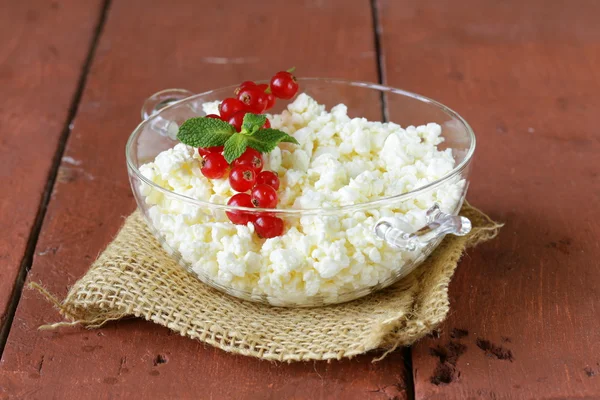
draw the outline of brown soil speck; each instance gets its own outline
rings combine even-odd
[[[460,339],[464,337],[468,336],[469,332],[468,330],[455,328],[451,331],[450,336],[455,339]]]
[[[558,108],[562,111],[567,111],[569,107],[569,101],[567,98],[560,96],[562,97],[557,97],[556,100]]]
[[[454,366],[447,364],[443,364],[439,363],[436,367],[433,375],[430,379],[431,383],[435,385],[448,384],[452,382],[455,378],[456,369]]]
[[[439,345],[433,348],[430,348],[430,355],[439,358],[440,362],[443,363],[448,362],[455,365],[458,359],[466,350],[466,346],[460,343],[454,341],[450,341],[446,346]]]
[[[512,342],[511,338],[503,336],[502,335],[501,339],[503,343],[510,343]]]
[[[452,70],[448,75],[449,78],[458,81],[463,81],[464,79],[464,74],[461,72],[456,70]]]
[[[445,346],[439,345],[433,348],[430,348],[430,355],[439,359],[439,361],[435,369],[433,374],[430,378],[430,382],[435,385],[446,384],[450,383],[460,376],[460,372],[456,369],[456,365],[459,358],[465,352],[467,348],[464,344],[453,341],[451,341]]]
[[[154,360],[153,364],[155,365],[153,366],[157,366],[161,364],[167,363],[168,361],[167,357],[163,355],[159,354]]]
[[[479,348],[484,351],[487,356],[495,358],[501,360],[507,360],[511,362],[515,359],[513,356],[512,351],[501,346],[496,345],[492,343],[488,340],[478,338],[476,343]]]
[[[545,247],[555,249],[564,254],[569,255],[570,253],[571,239],[567,238],[565,238],[558,241],[547,243]]]

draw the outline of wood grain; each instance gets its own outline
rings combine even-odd
[[[506,224],[498,239],[475,249],[462,262],[450,287],[452,311],[438,339],[426,339],[412,349],[416,399],[510,398],[600,398],[600,298],[599,294],[600,224],[600,136],[598,132],[596,111],[600,106],[600,3],[594,1],[534,1],[483,2],[474,0],[453,2],[439,0],[409,1],[377,1],[382,21],[382,45],[387,83],[438,99],[458,111],[471,123],[479,139],[469,196],[470,201]],[[431,354],[431,347],[447,346],[452,339],[468,347],[458,361],[455,382],[437,385],[430,383],[440,359]],[[487,347],[483,339],[512,352],[514,361],[503,360],[479,347]],[[459,340],[450,337],[454,328],[469,330],[469,335]]]
[[[7,360],[0,379],[0,399],[3,391],[16,398],[85,398],[196,399],[200,398],[229,399],[366,399],[405,398],[403,357],[399,351],[379,363],[372,364],[373,355],[366,355],[347,361],[282,364],[231,355],[198,342],[176,335],[164,328],[134,320],[128,320],[112,324],[97,331],[66,330],[59,333],[40,333],[41,341],[31,345],[20,341],[11,343],[11,350],[19,349],[19,369],[8,369],[11,361]],[[45,348],[39,348],[41,343],[45,343]]]
[[[72,0],[53,1],[45,0],[34,0],[27,2],[18,2],[2,0],[0,4],[0,109],[0,173],[3,189],[0,199],[0,226],[3,232],[0,238],[0,332],[6,322],[15,284],[23,263],[27,261],[26,251],[53,164],[53,160],[62,134],[68,122],[69,108],[74,97],[90,45],[95,23],[100,11],[99,0],[76,1]]]
[[[128,184],[123,151],[128,135],[138,122],[139,109],[145,97],[158,90],[169,87],[183,87],[198,91],[268,75],[292,65],[304,76],[332,75],[348,79],[376,80],[377,71],[369,2],[357,0],[286,2],[273,1],[249,2],[226,1],[206,2],[138,0],[112,3],[65,154],[72,161],[62,163],[39,241],[37,255],[44,249],[56,249],[35,257],[29,280],[42,283],[59,296],[65,295],[68,286],[84,273],[90,263],[110,240],[134,205]],[[98,331],[64,330],[57,332],[37,332],[38,325],[60,319],[50,305],[34,292],[26,291],[21,300],[0,367],[0,396],[51,398],[166,398],[295,398],[299,399],[332,398],[357,399],[406,397],[406,372],[401,352],[396,352],[381,363],[371,364],[372,354],[345,362],[282,365],[232,356],[189,339],[173,335],[168,330],[137,320],[114,323]]]

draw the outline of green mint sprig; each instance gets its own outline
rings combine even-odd
[[[271,151],[281,142],[299,144],[295,138],[280,130],[262,127],[266,121],[266,115],[247,113],[244,117],[241,130],[238,134],[232,125],[219,119],[202,117],[187,119],[180,127],[177,136],[178,140],[189,146],[202,148],[220,146],[224,146],[223,156],[229,164],[244,153],[248,146],[262,153],[267,153]]]

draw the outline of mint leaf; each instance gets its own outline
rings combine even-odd
[[[251,136],[246,136],[247,140],[247,146],[251,147],[263,153],[271,152],[280,142],[285,142],[299,144],[296,139],[284,132],[276,129],[268,128],[266,129],[261,129]]]
[[[187,145],[194,147],[211,147],[224,145],[227,140],[235,133],[235,128],[226,122],[213,118],[200,117],[196,118],[191,118],[185,121],[179,128],[177,139]]]
[[[243,154],[247,147],[248,139],[250,137],[239,133],[235,133],[225,142],[223,155],[226,161],[231,164],[232,162]]]
[[[266,120],[266,116],[261,114],[246,113],[243,119],[242,128],[242,132],[249,133],[247,134],[252,134],[259,130],[265,124]]]

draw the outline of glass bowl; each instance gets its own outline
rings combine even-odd
[[[416,94],[376,84],[320,78],[299,79],[300,91],[309,95],[328,109],[344,102],[350,117],[364,117],[372,121],[392,121],[404,127],[423,125],[432,122],[441,125],[443,141],[437,148],[450,151],[455,161],[454,170],[439,179],[408,192],[363,203],[329,208],[295,209],[251,209],[212,203],[166,189],[147,178],[140,172],[140,166],[154,160],[157,155],[179,143],[175,138],[179,125],[191,117],[204,116],[202,104],[231,97],[235,85],[195,95],[184,89],[168,89],[155,94],[146,101],[142,109],[143,122],[132,132],[126,147],[127,168],[133,193],[150,229],[165,249],[179,264],[204,283],[235,297],[277,306],[294,307],[318,306],[346,302],[369,294],[393,284],[411,272],[431,254],[446,234],[464,235],[471,230],[470,220],[457,215],[467,193],[469,169],[475,147],[475,136],[467,122],[455,112],[438,102]],[[283,219],[286,229],[285,238],[261,239],[255,234],[250,239],[226,218],[226,212],[268,213]],[[227,256],[241,250],[238,242],[243,239],[252,241],[253,251],[237,255],[237,259],[227,260]],[[288,103],[280,100],[271,113],[281,113]],[[341,255],[333,250],[335,246],[344,246],[347,252]]]

